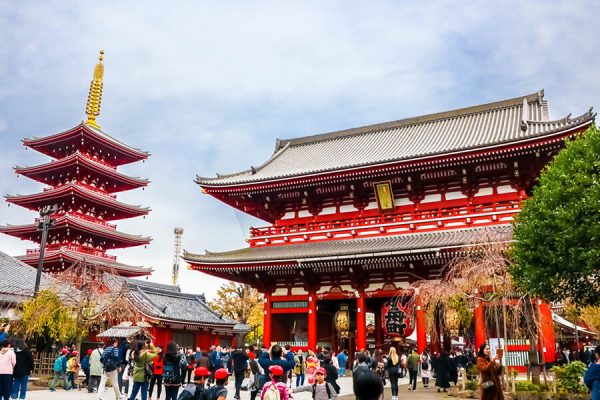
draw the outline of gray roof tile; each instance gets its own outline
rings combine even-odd
[[[459,229],[421,233],[405,234],[364,239],[336,240],[297,244],[276,245],[246,248],[225,252],[207,252],[203,255],[184,252],[183,258],[190,263],[207,264],[219,264],[253,262],[265,262],[288,261],[292,262],[305,261],[318,261],[328,258],[333,259],[337,257],[352,258],[358,258],[371,255],[390,255],[412,253],[419,253],[433,249],[463,245],[472,242],[474,238],[486,231],[510,232],[510,226],[504,225],[500,225],[493,227],[484,227],[465,229]]]
[[[33,296],[37,270],[21,261],[0,251],[0,275],[2,278],[2,283],[0,286],[0,303],[12,303],[19,302],[29,297]],[[41,282],[41,288],[48,287],[53,284],[54,280],[46,273],[42,273]]]
[[[467,108],[341,131],[286,140],[277,140],[275,153],[261,166],[231,175],[219,175],[215,178],[198,177],[196,182],[202,186],[222,186],[267,181],[331,171],[337,171],[355,167],[375,165],[391,162],[403,161],[479,148],[531,138],[570,128],[592,120],[596,116],[591,111],[573,119],[568,117],[554,121],[549,121],[546,101],[544,101],[543,91],[526,96]]]

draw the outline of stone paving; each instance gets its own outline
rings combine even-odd
[[[34,400],[95,400],[99,399],[106,400],[114,400],[114,393],[110,387],[106,392],[102,393],[100,397],[96,394],[88,394],[85,389],[81,391],[77,390],[65,391],[59,388],[55,393],[48,390],[39,390],[29,391],[27,395],[27,399]],[[419,383],[417,390],[414,392],[408,391],[408,379],[404,378],[400,380],[399,400],[423,400],[449,398],[443,393],[438,393],[435,387],[431,386],[427,390]],[[338,400],[349,400],[354,399],[352,388],[352,381],[351,377],[343,377],[338,380],[341,390]],[[294,395],[294,400],[311,400],[311,395],[307,392]],[[227,400],[233,400],[234,391],[233,382],[231,379],[228,388],[228,395]],[[385,391],[384,400],[392,399],[388,382]],[[250,395],[248,391],[241,391],[241,400],[249,400]],[[164,391],[160,398],[164,400]]]

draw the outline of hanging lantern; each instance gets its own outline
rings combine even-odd
[[[402,297],[393,297],[393,298],[385,302],[382,307],[382,325],[385,335],[392,337],[401,337],[405,338],[411,335],[414,330],[414,323],[407,306],[402,304]]]
[[[348,308],[347,304],[344,303],[340,305],[340,309],[335,313],[334,318],[334,323],[335,327],[338,332],[340,337],[348,337],[350,328],[350,320]]]
[[[460,324],[460,320],[458,312],[456,310],[448,308],[447,310],[446,308],[446,327],[447,327],[449,331],[451,336],[458,336],[459,334]]]

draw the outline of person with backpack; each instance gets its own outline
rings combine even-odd
[[[66,370],[67,358],[68,350],[62,349],[59,356],[55,359],[53,369],[54,373],[54,377],[49,390],[54,392],[59,379],[63,382],[63,388],[68,391],[70,388],[66,379]]]
[[[338,395],[341,389],[337,383],[338,375],[338,368],[335,367],[332,362],[332,358],[331,353],[328,353],[323,360],[323,368],[326,370],[325,379],[328,383],[330,383],[335,390]]]
[[[207,368],[203,367],[198,367],[193,370],[194,373],[193,382],[185,387],[181,393],[177,398],[177,400],[211,400],[211,395],[210,391],[205,386],[207,379],[210,375],[210,373]]]
[[[121,394],[118,382],[118,370],[120,366],[119,341],[118,337],[111,340],[111,344],[104,349],[100,360],[102,364],[104,372],[101,377],[100,384],[98,390],[98,400],[100,400],[103,392],[105,391],[107,379],[111,379],[112,386],[116,399],[121,399]]]
[[[182,355],[178,354],[177,346],[175,342],[172,341],[167,343],[163,363],[163,383],[165,388],[166,400],[177,400],[178,392],[182,382],[181,377],[180,360]]]
[[[228,382],[228,378],[230,375],[227,369],[221,368],[215,371],[214,376],[215,381],[215,385],[210,388],[211,400],[226,400],[228,392],[225,387]]]
[[[84,386],[89,387],[90,377],[90,356],[92,353],[92,349],[88,349],[86,356],[82,358],[81,363],[81,368],[83,371],[85,375],[85,379],[84,380],[81,384],[81,386],[86,385]]]
[[[104,343],[100,343],[90,356],[90,378],[88,386],[88,393],[91,393],[97,390],[103,373],[103,368],[101,360],[104,349]]]
[[[74,389],[78,387],[76,381],[79,374],[80,364],[79,365],[78,352],[73,350],[70,357],[67,362],[67,371],[66,369],[67,377],[67,381],[70,387]]]
[[[333,400],[337,399],[337,395],[338,393],[335,388],[331,383],[326,381],[327,373],[325,367],[321,367],[316,370],[314,383],[298,387],[292,390],[293,393],[306,392],[312,392],[312,400]]]
[[[163,379],[164,359],[163,347],[160,345],[156,346],[158,354],[156,359],[155,358],[152,364],[153,374],[150,380],[149,392],[149,396],[150,400],[152,400],[153,391],[155,384],[157,387],[157,395],[156,400],[160,399]]]
[[[406,365],[409,375],[409,390],[416,391],[417,382],[417,378],[419,366],[420,358],[414,349],[410,349],[410,354],[407,358]]]
[[[289,389],[286,383],[282,382],[282,377],[285,373],[285,370],[279,365],[272,365],[268,368],[270,376],[270,381],[264,384],[261,394],[260,400],[289,400]]]
[[[250,391],[250,400],[255,400],[258,393],[263,388],[266,381],[264,371],[256,359],[249,360],[249,365],[251,374],[248,387]],[[261,352],[261,350],[258,351]],[[260,354],[257,355],[260,356]]]
[[[428,388],[429,384],[431,366],[431,362],[427,349],[425,349],[421,355],[420,362],[421,360],[421,374],[422,382],[424,386],[424,388]]]
[[[150,340],[144,341],[139,341],[135,342],[133,351],[131,355],[134,361],[133,377],[133,387],[130,395],[129,400],[135,400],[138,393],[141,391],[141,400],[147,400],[149,381],[152,374],[150,364],[157,356],[157,350]]]

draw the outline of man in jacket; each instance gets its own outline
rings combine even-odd
[[[235,392],[234,399],[239,400],[240,398],[240,392],[242,384],[244,377],[244,373],[247,368],[247,364],[249,357],[246,352],[241,349],[237,349],[231,353],[231,357],[233,364],[233,368],[235,380]]]
[[[418,371],[420,358],[414,349],[410,349],[410,354],[407,358],[407,362],[406,363],[409,375],[409,390],[416,391],[417,377]]]
[[[263,370],[268,371],[271,365],[278,365],[282,367],[284,371],[284,373],[281,378],[284,383],[288,372],[293,368],[295,364],[294,357],[292,352],[288,352],[279,345],[273,345],[268,352],[263,352],[260,357],[258,361]]]
[[[90,356],[90,378],[88,386],[88,393],[91,393],[97,390],[103,373],[103,369],[101,360],[104,349],[104,343],[101,343],[97,348],[93,350]]]
[[[121,369],[120,364],[119,339],[116,338],[111,340],[111,345],[107,346],[102,354],[102,361],[104,369],[98,390],[99,399],[105,389],[106,381],[110,378],[113,390],[115,394],[115,398],[119,399],[121,396],[120,387],[118,383],[118,370]]]

